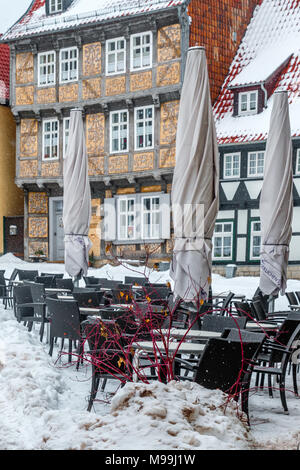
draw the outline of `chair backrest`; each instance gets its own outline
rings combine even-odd
[[[74,341],[81,340],[80,325],[80,314],[78,305],[76,301],[66,301],[53,299],[47,297],[46,302],[50,323],[50,334],[51,338],[57,337],[62,338],[66,338]]]
[[[104,278],[99,278],[100,283],[103,288],[109,288],[107,289],[116,288],[119,284],[123,283],[119,280],[112,280]]]
[[[145,295],[151,299],[151,301],[160,300],[167,300],[169,294],[173,293],[172,292],[168,286],[161,287],[152,286],[146,287],[145,286],[144,291]]]
[[[299,304],[300,302],[300,291],[296,291],[295,293],[297,297],[298,301]]]
[[[99,307],[103,296],[103,292],[81,292],[79,293],[75,292],[75,288],[74,287],[73,295],[74,299],[78,302],[79,307]]]
[[[5,278],[4,276],[4,272],[0,272],[0,286],[4,286],[5,288],[6,284]]]
[[[262,307],[266,313],[267,314],[269,306],[268,302],[269,300],[269,296],[263,294],[259,287],[258,287],[255,292],[254,297],[253,295],[252,301],[260,301],[262,306]]]
[[[99,287],[95,285],[94,287],[74,287],[72,293],[88,293],[97,292],[99,291]]]
[[[252,302],[253,310],[253,312],[257,321],[263,321],[267,319],[267,315],[263,307],[261,300],[257,300]]]
[[[198,364],[194,380],[197,383],[208,389],[219,389],[226,393],[230,393],[232,388],[240,378],[240,385],[243,381],[245,372],[249,363],[254,357],[261,343],[256,341],[243,343],[243,348],[241,348],[241,344],[239,340],[237,341],[220,338],[213,338],[208,341]],[[237,390],[232,390],[233,393]]]
[[[248,302],[234,302],[234,305],[237,312],[239,316],[243,317],[244,316],[248,318],[252,318],[252,312],[251,307]]]
[[[36,303],[45,303],[45,286],[41,283],[31,283],[30,286],[31,293],[33,302]]]
[[[63,273],[40,273],[40,276],[44,276],[48,277],[51,276],[49,277],[53,276],[56,279],[62,279],[64,275]]]
[[[125,284],[129,284],[133,286],[144,286],[149,283],[148,279],[147,279],[144,277],[125,276],[124,282]]]
[[[18,275],[19,271],[17,268],[13,268],[15,269],[13,270],[9,279],[9,282],[13,282],[12,281],[16,280],[16,279]]]
[[[74,284],[72,279],[70,278],[65,279],[61,279],[57,278],[56,281],[56,286],[57,288],[66,289],[73,291],[74,287]]]
[[[222,332],[226,329],[237,328],[241,329],[245,329],[247,321],[247,317],[227,317],[212,315],[204,315],[202,322],[202,329],[206,331]]]
[[[294,292],[286,292],[286,296],[288,300],[290,305],[297,305],[299,304],[298,299],[295,294]]]
[[[85,282],[86,286],[91,285],[99,285],[101,284],[100,280],[101,279],[93,276],[87,276],[89,277],[84,276],[83,278]]]
[[[13,291],[14,305],[17,317],[19,320],[23,317],[29,316],[33,316],[34,312],[34,311],[33,307],[18,307],[21,305],[27,304],[31,304],[33,301],[31,291],[31,287],[29,286],[16,286]]]
[[[133,295],[131,291],[130,290],[120,289],[111,289],[111,303],[114,304],[128,304],[132,303]]]
[[[53,276],[38,276],[35,278],[35,282],[41,284],[43,284],[45,287],[50,288],[55,287],[56,283],[55,281],[55,277]]]
[[[230,303],[235,294],[231,292],[229,292],[227,296],[224,300],[222,304],[222,310],[228,309],[230,305]]]
[[[274,339],[275,344],[281,345],[290,348],[292,344],[299,335],[300,333],[300,314],[295,312],[288,315],[288,316],[281,325],[277,334]],[[272,362],[281,362],[282,358],[282,353],[279,351],[272,351]]]
[[[19,278],[20,281],[27,280],[31,281],[35,281],[35,279],[38,275],[38,271],[36,270],[18,270],[18,274]]]

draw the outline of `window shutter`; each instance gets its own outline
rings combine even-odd
[[[117,237],[117,229],[116,206],[116,202],[114,198],[108,198],[104,199],[104,216],[103,235],[103,239],[106,241],[115,241]]]
[[[171,235],[171,229],[170,225],[171,219],[170,194],[167,193],[160,196],[161,219],[161,228],[160,226],[161,234],[161,239],[170,239]]]

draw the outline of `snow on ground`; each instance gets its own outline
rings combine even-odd
[[[5,310],[0,304],[0,449],[45,449],[194,449],[239,449],[243,448],[296,449],[300,441],[300,400],[291,393],[287,396],[290,415],[283,415],[278,392],[270,399],[266,390],[254,393],[250,398],[251,432],[239,421],[235,409],[228,407],[225,415],[220,407],[225,401],[222,392],[212,392],[195,385],[185,383],[164,385],[157,383],[146,386],[142,384],[128,384],[108,403],[119,386],[117,381],[110,381],[106,394],[99,392],[92,413],[86,412],[90,388],[91,370],[84,366],[77,372],[72,364],[69,368],[65,356],[57,363],[58,348],[56,346],[52,359],[48,354],[48,345],[39,343],[38,330],[29,333],[23,325],[17,323],[11,310]],[[220,276],[213,276],[214,292],[226,292],[230,290],[252,296],[258,284],[258,278],[245,278],[225,279]],[[38,269],[42,272],[64,272],[64,266],[60,264],[28,263],[17,259],[10,255],[0,257],[0,269],[6,269],[6,276],[16,267],[27,269]],[[100,269],[90,269],[91,275],[123,280],[124,275],[132,275],[123,267],[106,266]],[[152,272],[149,279],[162,281],[169,280],[169,273]],[[300,281],[289,281],[289,289],[300,289]],[[280,308],[285,305],[285,301],[279,300]],[[137,268],[141,275],[144,268]],[[287,387],[291,388],[289,377]]]

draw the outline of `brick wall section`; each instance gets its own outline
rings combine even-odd
[[[227,75],[229,68],[247,28],[252,16],[255,6],[260,4],[262,0],[192,0],[189,7],[189,14],[192,18],[192,22],[190,30],[190,46],[200,45],[204,45],[206,48],[210,79],[212,100],[214,103],[220,92],[221,87]]]

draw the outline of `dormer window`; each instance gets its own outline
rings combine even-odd
[[[255,90],[254,91],[244,92],[239,93],[239,115],[257,114],[258,110],[258,92],[259,91]]]
[[[63,11],[63,0],[50,0],[49,5],[49,13],[51,14],[58,13]]]

